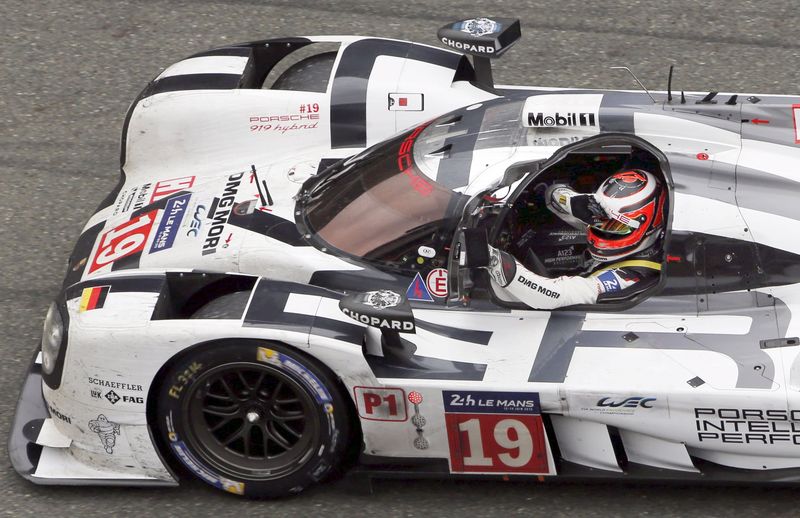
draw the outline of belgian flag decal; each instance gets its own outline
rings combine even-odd
[[[83,312],[96,309],[102,308],[106,299],[108,293],[110,289],[110,286],[96,286],[83,289],[79,308],[79,312]]]

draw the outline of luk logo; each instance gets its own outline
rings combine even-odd
[[[596,114],[587,112],[574,112],[546,114],[542,112],[529,112],[527,122],[529,127],[562,127],[566,126],[579,127],[592,127],[596,126]]]
[[[656,401],[658,398],[650,397],[635,396],[622,399],[610,397],[604,397],[597,401],[596,406],[600,407],[623,408],[635,408],[639,407],[644,408],[653,408],[652,403]]]

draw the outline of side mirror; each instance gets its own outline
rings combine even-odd
[[[477,268],[489,266],[490,262],[487,234],[485,228],[475,229],[477,228],[464,229],[464,238],[466,257],[466,266],[469,268]]]
[[[464,20],[448,24],[437,31],[437,37],[444,45],[472,56],[494,58],[499,57],[513,45],[521,36],[521,32],[519,19],[511,18],[495,18],[482,17]]]
[[[438,30],[437,35],[440,42],[446,46],[472,56],[478,85],[493,89],[493,82],[490,59],[499,57],[511,47],[521,36],[521,32],[519,19],[513,18],[495,18],[482,17],[464,20],[448,24]]]
[[[349,317],[364,324],[383,330],[407,333],[415,333],[415,323],[411,307],[404,295],[390,290],[380,290],[376,291],[353,293],[342,298],[339,303],[340,310]]]

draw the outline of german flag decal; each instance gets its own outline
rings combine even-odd
[[[110,289],[110,286],[96,286],[83,289],[79,308],[79,312],[82,312],[102,308],[106,299],[108,293]]]

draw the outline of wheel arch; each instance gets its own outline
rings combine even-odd
[[[159,393],[168,382],[166,375],[175,365],[186,357],[206,348],[223,346],[227,343],[234,343],[250,342],[262,345],[277,344],[288,348],[329,373],[337,385],[335,389],[340,391],[346,404],[347,418],[350,424],[350,435],[348,441],[347,454],[340,471],[345,471],[355,464],[360,453],[363,449],[363,434],[352,394],[339,376],[326,363],[296,346],[283,341],[253,338],[241,338],[229,337],[200,342],[178,351],[163,364],[154,375],[147,394],[146,417],[148,431],[157,454],[164,465],[178,482],[182,478],[191,478],[187,469],[172,453],[168,445],[159,432],[158,427],[157,403]]]

